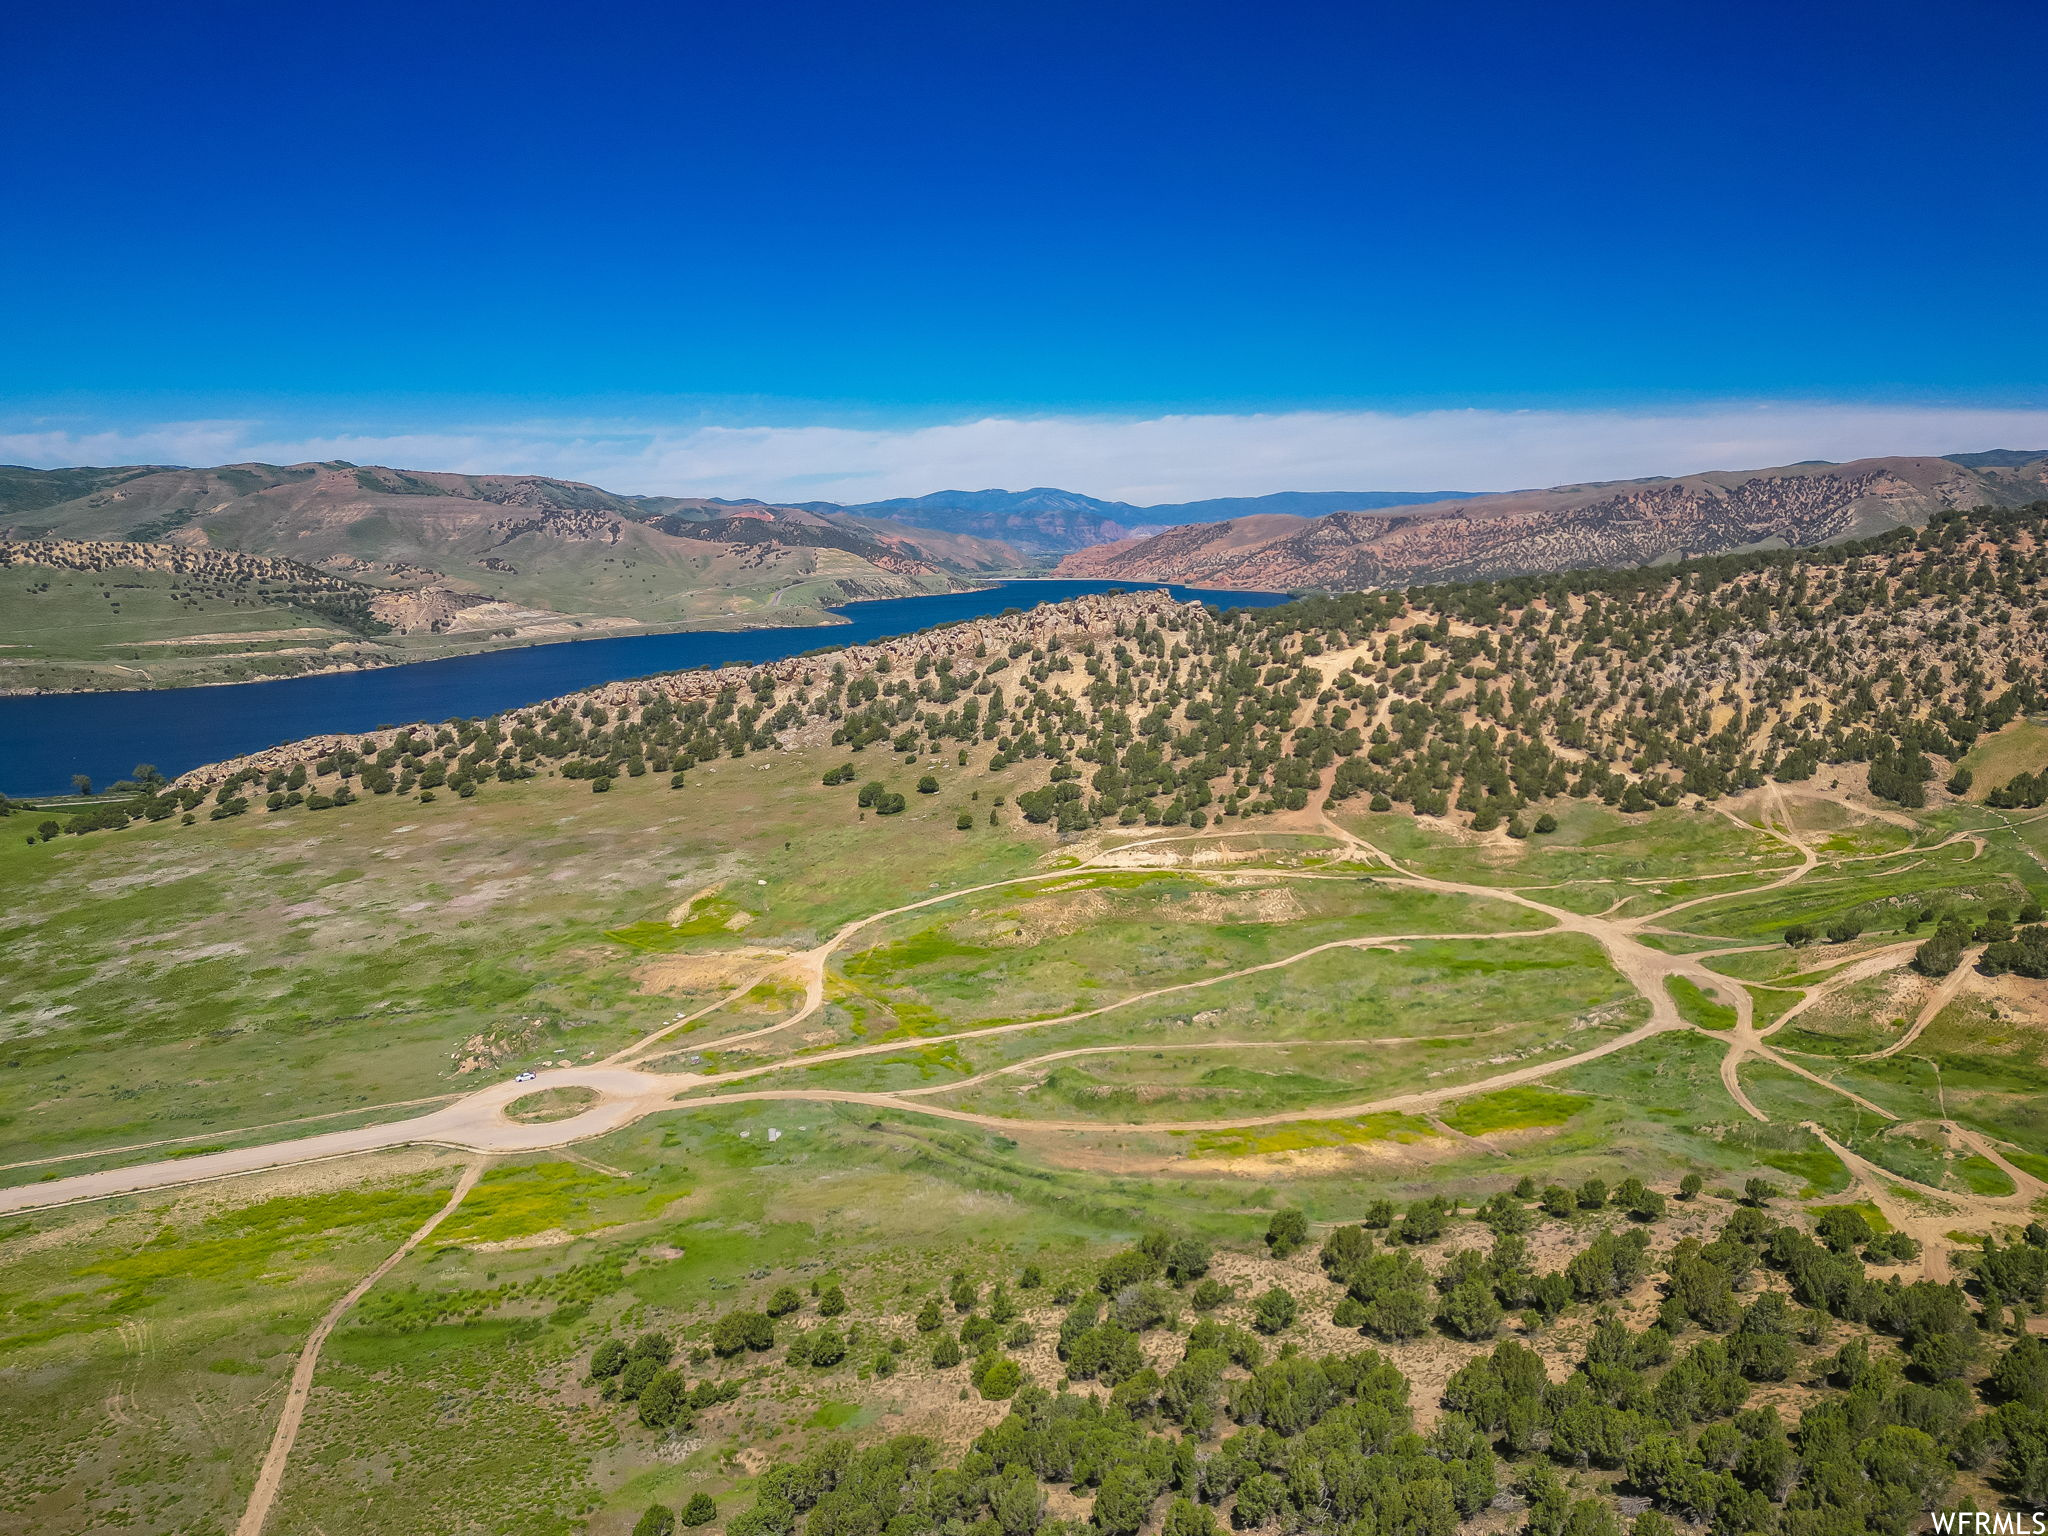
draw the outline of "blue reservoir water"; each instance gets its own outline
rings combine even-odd
[[[171,777],[197,766],[318,734],[367,731],[386,725],[486,716],[608,682],[685,669],[777,660],[826,646],[850,645],[1086,594],[1130,589],[1132,584],[1081,580],[1004,582],[982,591],[859,602],[834,610],[846,624],[724,632],[699,631],[554,643],[365,671],[209,687],[0,697],[0,791],[20,796],[68,792],[73,774],[84,773],[100,786],[126,776],[138,763],[151,763]],[[1270,607],[1290,600],[1282,594],[1170,587],[1175,598],[1233,607]]]

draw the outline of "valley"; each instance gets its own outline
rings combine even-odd
[[[2041,294],[2042,8],[794,6],[47,7],[13,28],[0,465],[0,1536],[2048,1536],[2048,433]]]
[[[92,826],[0,817],[0,875],[10,887],[0,1084],[0,1423],[19,1454],[0,1474],[0,1528],[627,1531],[681,1518],[769,1536],[799,1508],[884,1524],[911,1509],[1136,1536],[1147,1523],[1273,1531],[1398,1498],[1430,1532],[1722,1520],[1782,1531],[1908,1530],[1927,1500],[2029,1497],[2032,1351],[2048,1292],[2047,951],[2041,508],[1952,515],[1861,543],[1216,612],[1150,592],[1096,596],[807,657],[609,685],[495,717],[342,734],[185,773]],[[1377,1474],[1322,1462],[1322,1425],[1380,1436]]]

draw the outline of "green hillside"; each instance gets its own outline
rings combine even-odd
[[[2040,1310],[2048,1305],[2048,822],[2040,815],[2044,513],[1958,515],[1857,545],[1212,613],[1151,593],[1095,598],[771,666],[645,679],[506,714],[284,748],[76,813],[0,807],[7,988],[0,992],[0,1504],[19,1529],[223,1530],[254,1512],[283,1533],[948,1531],[956,1536],[1201,1536],[1222,1531],[1898,1534],[1936,1508],[2028,1508],[2043,1495]],[[279,1420],[286,1378],[311,1346],[305,1419]],[[281,1476],[254,1476],[283,1421]]]

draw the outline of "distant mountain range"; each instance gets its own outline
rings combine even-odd
[[[942,491],[923,496],[856,504],[809,502],[796,504],[807,511],[872,518],[999,541],[1032,555],[1060,554],[1157,532],[1174,525],[1225,520],[1250,515],[1277,513],[1311,517],[1341,511],[1364,511],[1457,499],[1474,493],[1447,491],[1280,492],[1256,497],[1237,497],[1148,506],[1100,499],[1048,486],[1023,490]],[[766,506],[756,502],[732,502],[733,506]]]
[[[1811,546],[1923,522],[1934,512],[1981,505],[2012,506],[2048,498],[2048,450],[1998,450],[1945,457],[1886,457],[1837,464],[1818,461],[1762,470],[1713,472],[1674,478],[1595,483],[1464,498],[1382,512],[1343,510],[1312,518],[1271,512],[1227,520],[1192,522],[1152,535],[1070,552],[1057,567],[1060,575],[1254,589],[1367,589],[1598,566],[1624,566],[1770,546]]]
[[[445,624],[448,612],[482,601],[514,604],[530,615],[596,620],[605,628],[729,621],[817,622],[816,608],[852,599],[948,590],[986,572],[1016,570],[1026,562],[1016,549],[960,533],[850,515],[694,498],[621,496],[584,484],[534,476],[418,472],[334,461],[283,466],[254,463],[200,469],[160,466],[42,470],[0,466],[0,537],[162,543],[286,559],[400,594],[427,595],[428,602],[382,603],[378,612],[401,627]]]
[[[380,607],[391,623],[440,625],[464,603],[506,602],[538,615],[584,616],[608,627],[815,619],[815,609],[851,598],[902,595],[1057,563],[1060,575],[1257,589],[1367,588],[1648,561],[1772,545],[1809,545],[1858,536],[1962,506],[2020,504],[2048,496],[2048,451],[2003,450],[1945,457],[1891,457],[1488,494],[1447,492],[1287,492],[1144,507],[1052,488],[945,492],[859,504],[626,495],[551,477],[410,471],[336,461],[282,466],[255,463],[200,469],[159,466],[42,470],[0,467],[0,537],[158,542],[291,560],[377,588],[429,599]]]

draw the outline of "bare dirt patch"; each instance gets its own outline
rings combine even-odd
[[[445,905],[446,910],[452,912],[473,912],[487,908],[522,891],[530,882],[525,876],[484,880],[464,894],[450,899]]]
[[[1141,870],[1188,868],[1207,869],[1257,863],[1268,855],[1257,847],[1245,848],[1226,845],[1207,846],[1165,843],[1102,850],[1092,845],[1084,845],[1081,857],[1087,862],[1100,868]]]
[[[1259,1181],[1287,1174],[1314,1176],[1351,1172],[1361,1176],[1384,1177],[1403,1169],[1419,1168],[1469,1153],[1470,1148],[1454,1137],[1436,1137],[1403,1144],[1391,1138],[1340,1145],[1302,1148],[1224,1158],[1203,1158],[1201,1169]]]
[[[757,973],[765,966],[787,958],[779,951],[753,948],[704,954],[665,956],[643,963],[632,974],[641,991],[661,993],[696,993],[730,987]]]
[[[1084,891],[1042,898],[1025,907],[1011,908],[962,926],[962,936],[972,942],[995,948],[1029,948],[1052,939],[1064,937],[1107,919],[1112,913],[1112,903],[1100,892]]]
[[[194,634],[162,639],[122,642],[137,647],[174,647],[187,645],[264,642],[330,638],[332,631],[320,628],[302,627],[289,629]]]
[[[1995,978],[1972,977],[1971,988],[1987,998],[1997,1012],[2017,1023],[2035,1029],[2048,1028],[2048,980],[2035,979],[2010,974]]]
[[[576,1241],[576,1235],[562,1228],[554,1228],[521,1237],[468,1245],[470,1251],[477,1253],[531,1250],[565,1245]]]
[[[688,920],[692,909],[696,903],[719,893],[724,887],[724,881],[719,881],[703,887],[687,897],[670,909],[666,916],[666,921],[672,925],[678,925]]]
[[[1195,893],[1175,908],[1176,914],[1201,923],[1278,923],[1300,919],[1306,915],[1305,909],[1292,890],[1273,886],[1247,891],[1203,891]]]
[[[137,888],[166,884],[208,873],[212,867],[209,863],[185,866],[171,865],[149,869],[138,873],[104,878],[86,883],[86,889],[96,895],[121,895]]]
[[[1915,1018],[1935,987],[1933,983],[1906,968],[1902,959],[1898,968],[1857,982],[1814,1004],[1800,1021],[1812,1027],[1829,1020],[1853,1022],[1869,1019],[1882,1023]]]

